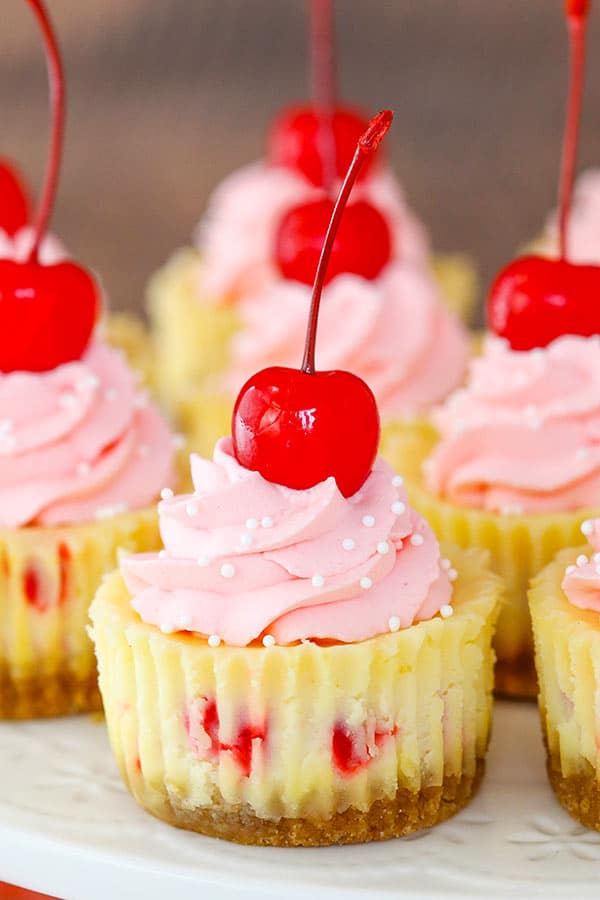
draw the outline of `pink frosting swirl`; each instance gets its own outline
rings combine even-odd
[[[377,280],[369,281],[353,275],[339,275],[324,290],[319,322],[318,361],[320,369],[343,369],[354,372],[364,379],[374,392],[383,418],[388,419],[420,413],[439,402],[463,382],[467,367],[469,344],[468,333],[442,302],[433,279],[422,269],[399,262],[388,265]],[[311,291],[305,284],[278,279],[261,295],[255,295],[240,302],[241,328],[231,341],[229,369],[224,377],[224,388],[234,395],[251,374],[270,365],[298,366],[302,356]]]
[[[568,229],[568,254],[571,261],[582,264],[600,264],[600,169],[590,169],[580,176],[575,187]],[[558,250],[558,217],[556,211],[549,216],[544,236],[539,246],[541,252],[556,257]]]
[[[0,375],[0,527],[16,527],[31,524],[52,525],[90,521],[132,508],[141,508],[153,502],[162,486],[173,480],[173,440],[167,424],[136,388],[135,377],[119,353],[96,340],[82,359],[43,373],[14,372]]]
[[[267,633],[279,644],[289,644],[306,638],[355,642],[429,618],[450,602],[452,592],[448,562],[440,560],[440,547],[426,522],[409,507],[400,479],[380,460],[360,491],[350,499],[343,498],[332,477],[309,490],[297,491],[267,482],[260,474],[241,467],[233,456],[231,438],[218,442],[212,462],[193,455],[191,462],[195,494],[164,499],[159,505],[160,528],[165,548],[161,553],[130,556],[122,561],[122,571],[135,609],[145,622],[158,626],[165,632],[184,630],[217,637],[230,645],[245,646]]]
[[[512,351],[506,342],[490,336],[486,341],[482,356],[472,360],[468,387],[455,393],[433,417],[442,435],[441,441],[427,462],[425,471],[429,487],[436,493],[461,505],[502,512],[569,511],[600,506],[600,339],[564,335],[544,349],[522,352]]]
[[[583,533],[588,539],[595,552],[590,559],[586,553],[577,557],[576,564],[567,567],[562,584],[563,589],[570,603],[579,608],[600,612],[600,518],[584,522],[581,527]]]
[[[4,230],[0,229],[0,259],[7,259],[24,262],[33,244],[34,230],[32,226],[24,226],[12,236],[8,235]],[[52,265],[66,259],[68,255],[66,249],[60,240],[52,234],[47,234],[41,242],[39,253],[39,261],[44,265]]]
[[[258,162],[239,169],[224,180],[212,195],[206,215],[197,229],[197,243],[202,255],[200,289],[203,297],[207,295],[216,303],[245,294],[262,291],[268,283],[279,275],[272,261],[275,232],[282,216],[290,207],[321,197],[321,193],[303,176],[288,170]],[[425,230],[409,208],[398,182],[387,168],[380,167],[363,183],[358,183],[353,192],[353,198],[369,200],[387,217],[392,229],[394,254],[409,262],[425,264],[430,253]]]

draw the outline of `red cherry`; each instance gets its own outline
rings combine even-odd
[[[319,309],[323,286],[338,227],[353,185],[365,159],[374,153],[390,126],[393,114],[384,111],[374,119],[360,139],[334,208],[319,262],[312,295],[304,357],[301,371],[277,366],[263,370],[246,382],[236,401],[232,422],[233,447],[238,462],[247,468],[260,472],[267,480],[296,489],[307,489],[333,476],[342,494],[349,497],[358,491],[370,473],[376,456],[380,433],[379,416],[375,399],[368,385],[352,373],[341,371],[315,372],[315,348]]]
[[[7,233],[11,237],[29,222],[29,198],[23,181],[16,169],[6,160],[0,158],[0,229]]]
[[[0,371],[5,373],[20,370],[40,372],[49,370],[61,364],[80,358],[89,341],[100,309],[99,290],[94,280],[82,267],[70,262],[62,262],[56,265],[46,266],[31,262],[23,264],[10,260],[0,260]]]
[[[298,489],[310,488],[333,475],[343,496],[352,496],[361,487],[372,468],[377,452],[379,440],[379,417],[374,396],[364,381],[349,372],[328,371],[311,374],[283,367],[273,367],[261,371],[246,382],[237,400],[233,415],[233,437],[236,459],[247,468],[260,472],[267,481]]]
[[[267,159],[270,165],[283,167],[301,173],[314,185],[320,187],[327,187],[327,180],[321,147],[321,130],[323,126],[322,115],[311,106],[296,106],[285,110],[276,118],[269,133],[267,147]],[[335,175],[339,178],[343,177],[352,160],[357,141],[364,132],[368,123],[362,115],[350,109],[337,107],[331,115],[331,125],[335,147]],[[360,176],[364,178],[370,167],[367,162]]]
[[[329,264],[325,278],[325,284],[341,273],[352,273],[367,279],[375,279],[391,258],[391,234],[385,218],[377,209],[364,201],[359,201],[347,207],[334,241]],[[334,208],[334,203],[327,199],[321,199],[292,208],[285,214],[278,227],[275,242],[275,257],[278,268],[285,278],[311,285],[314,280],[323,243]]]

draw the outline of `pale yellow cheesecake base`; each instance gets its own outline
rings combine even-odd
[[[92,524],[56,528],[30,527],[12,530],[0,529],[0,719],[18,719],[53,716],[94,710],[100,707],[94,651],[87,632],[89,606],[104,575],[115,567],[119,548],[132,552],[156,549],[160,542],[155,508],[123,514]]]
[[[455,550],[450,556],[458,570],[452,618],[432,620],[357,644],[324,646],[309,642],[287,647],[210,647],[199,635],[167,634],[142,622],[133,610],[121,576],[116,572],[101,587],[91,611],[102,693],[112,747],[125,781],[135,799],[149,812],[178,826],[244,843],[295,845],[340,843],[393,837],[439,822],[467,803],[481,775],[491,725],[493,670],[492,636],[502,588],[500,580],[486,569],[484,554]]]
[[[564,551],[534,579],[529,594],[539,686],[539,703],[548,756],[548,774],[558,799],[568,812],[588,827],[600,830],[600,615],[571,606],[561,587],[567,565],[574,564],[578,554],[589,551],[589,546]]]
[[[494,644],[498,660],[496,668],[496,689],[499,693],[514,696],[534,697],[537,692],[531,626],[527,597],[529,582],[563,547],[576,545],[581,539],[580,525],[584,520],[599,515],[600,510],[588,510],[572,513],[504,515],[460,507],[444,501],[427,490],[423,478],[423,464],[438,439],[435,430],[429,425],[384,433],[382,456],[389,458],[393,454],[395,467],[404,476],[411,503],[429,522],[439,540],[455,543],[462,547],[477,547],[489,551],[492,566],[505,581],[506,599],[499,617]]]

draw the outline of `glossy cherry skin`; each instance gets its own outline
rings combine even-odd
[[[269,132],[267,143],[267,159],[270,165],[283,167],[302,174],[314,185],[320,187],[324,186],[325,170],[323,165],[320,132],[322,123],[319,115],[312,106],[295,106],[284,110],[275,120]],[[351,163],[356,147],[357,142],[366,129],[368,121],[356,111],[340,107],[335,110],[332,119],[336,153],[335,167],[337,176],[342,179]],[[359,180],[364,179],[373,162],[368,160],[359,176]]]
[[[333,475],[342,494],[347,497],[356,493],[368,477],[376,457],[380,432],[379,414],[373,394],[364,381],[347,371],[328,371],[312,374],[284,367],[272,367],[261,371],[248,380],[237,397],[232,420],[232,433],[235,456],[240,464],[261,474],[268,481],[299,490],[313,487]]]
[[[15,371],[44,372],[64,363],[80,358],[89,343],[100,308],[100,291],[94,279],[81,267],[69,261],[45,267],[37,263],[21,263],[10,260],[0,260],[0,372],[5,373]]]
[[[592,265],[576,265],[563,260],[553,260],[530,255],[514,260],[498,274],[491,288],[487,307],[488,323],[491,330],[507,340],[513,350],[527,350],[537,347],[545,347],[555,339],[566,334],[588,336],[600,333],[600,267]]]
[[[0,230],[4,231],[11,237],[29,222],[29,198],[24,183],[15,168],[9,164],[7,160],[0,158]]]
[[[340,274],[349,272],[370,280],[375,279],[390,260],[392,251],[392,240],[389,227],[383,215],[374,207],[364,201],[359,201],[346,208],[335,238],[324,282],[327,283]],[[279,224],[275,238],[275,260],[280,273],[287,279],[312,285],[334,205],[329,199],[321,199],[292,208],[283,217]]]

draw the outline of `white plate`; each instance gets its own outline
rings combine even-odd
[[[599,897],[600,835],[581,827],[559,808],[546,781],[537,710],[533,704],[521,704],[497,703],[494,735],[484,784],[477,798],[465,811],[438,828],[405,839],[356,847],[296,850],[241,847],[172,829],[140,811],[123,788],[110,754],[103,724],[85,718],[20,724],[0,723],[0,878],[70,900],[239,900],[351,898],[431,898]]]

